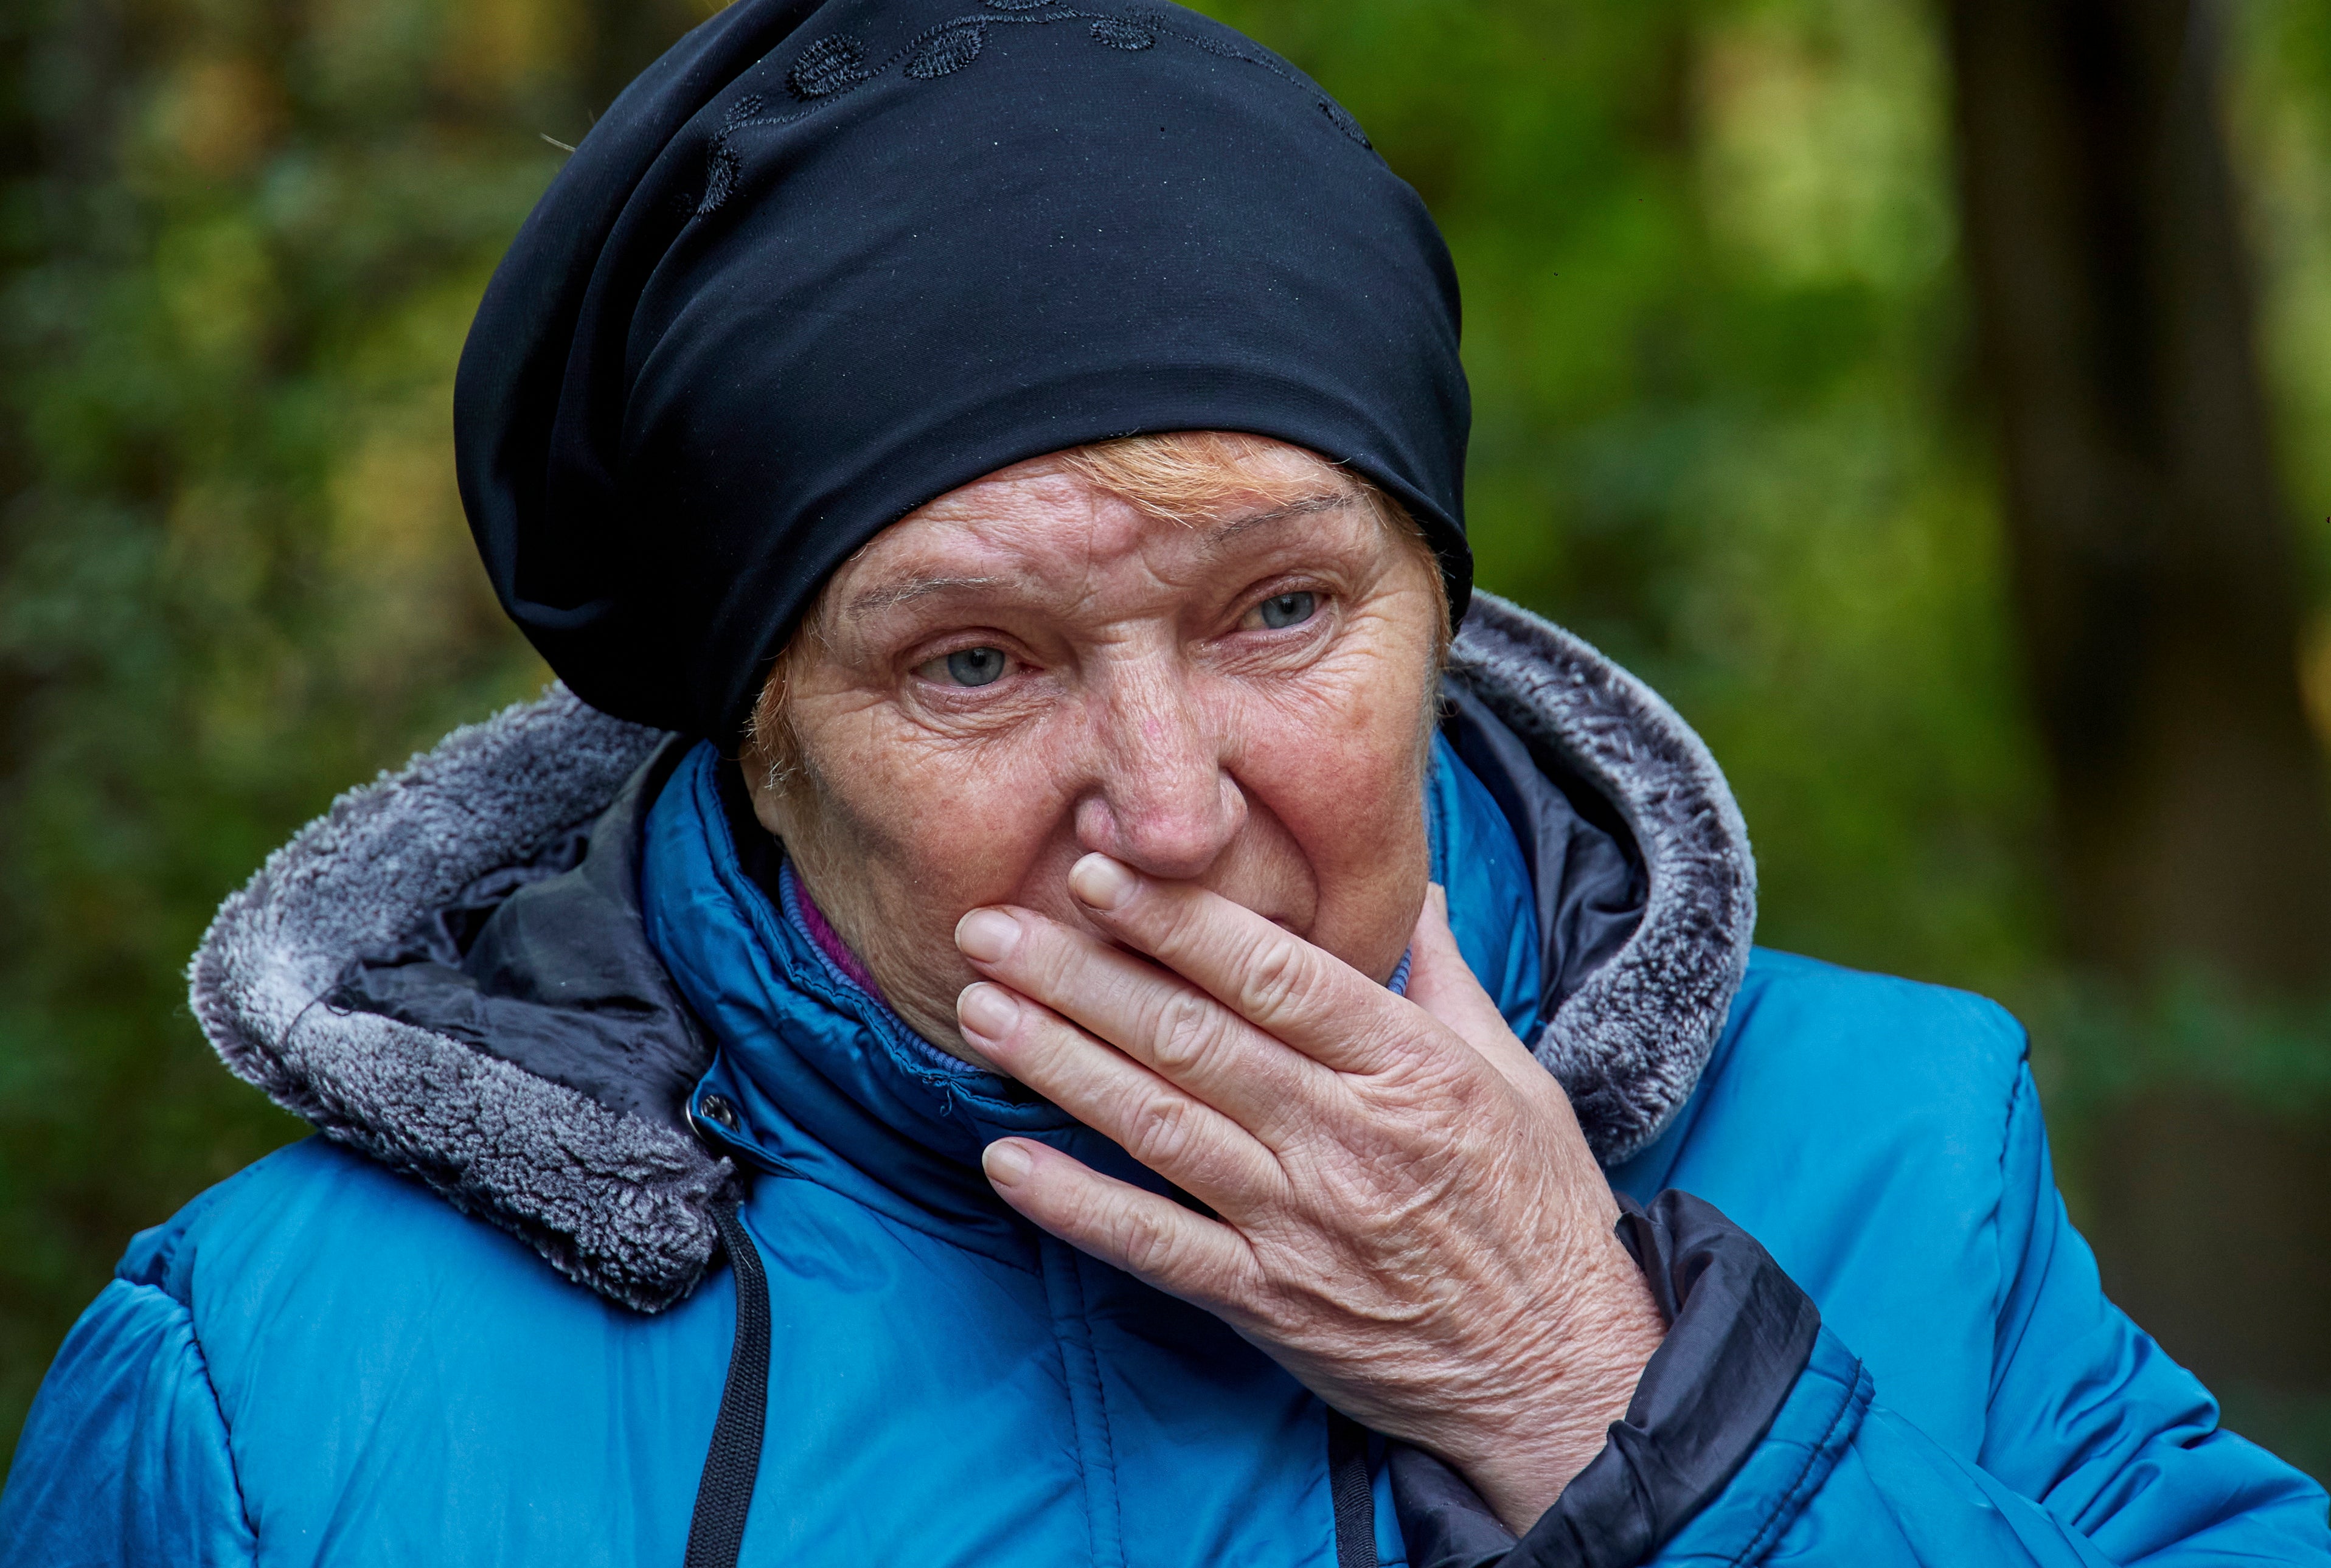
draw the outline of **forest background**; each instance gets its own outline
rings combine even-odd
[[[2230,1423],[2331,1476],[2331,813],[2320,765],[2331,691],[2331,0],[1206,0],[1335,91],[1433,207],[1460,262],[1478,416],[1469,492],[1481,582],[1568,623],[1655,683],[1707,736],[1739,794],[1760,859],[1765,944],[1987,992],[2030,1022],[2063,1183],[2119,1297],[2222,1391]],[[515,227],[597,111],[712,0],[7,0],[0,10],[0,1465],[50,1355],[132,1232],[303,1129],[219,1069],[185,1008],[182,965],[218,900],[336,793],[543,683],[547,671],[499,615],[471,549],[451,471],[450,385],[472,308]]]

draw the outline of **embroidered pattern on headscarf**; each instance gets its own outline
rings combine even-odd
[[[692,211],[699,217],[718,210],[734,191],[743,166],[731,139],[740,131],[787,125],[818,111],[896,66],[910,80],[929,81],[951,74],[977,61],[993,26],[1087,21],[1088,35],[1096,45],[1133,53],[1154,48],[1161,38],[1172,38],[1208,54],[1262,69],[1313,98],[1318,110],[1342,133],[1371,151],[1374,147],[1356,119],[1340,105],[1267,57],[1175,27],[1162,13],[1114,14],[1079,10],[1061,0],[985,0],[985,11],[956,17],[927,29],[879,63],[869,65],[863,43],[845,33],[826,33],[808,43],[796,54],[784,81],[802,107],[782,115],[764,115],[762,95],[748,92],[732,104],[708,149],[705,192]]]

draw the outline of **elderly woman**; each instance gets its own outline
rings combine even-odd
[[[2018,1029],[1970,997],[1755,953],[1747,839],[1714,763],[1672,711],[1584,644],[1470,586],[1458,497],[1467,423],[1453,276],[1427,215],[1346,113],[1282,62],[1194,14],[1033,0],[740,0],[628,90],[557,178],[492,285],[464,358],[456,414],[465,502],[501,600],[566,683],[340,801],[229,901],[193,964],[194,1008],[227,1064],[320,1128],[140,1236],[57,1357],[0,1502],[0,1563],[1407,1565],[2328,1562],[2321,1491],[2216,1424],[2209,1394],[2108,1304],[2057,1198]]]

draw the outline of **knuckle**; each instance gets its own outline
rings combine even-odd
[[[1250,954],[1238,989],[1251,1011],[1249,1015],[1266,1028],[1292,1012],[1306,992],[1306,963],[1291,941],[1265,941]]]
[[[1143,1210],[1128,1208],[1120,1212],[1115,1229],[1118,1252],[1127,1269],[1137,1275],[1157,1275],[1170,1271],[1178,1250],[1172,1231],[1156,1216]]]
[[[1162,1007],[1153,1034],[1154,1061],[1158,1069],[1169,1076],[1178,1076],[1201,1067],[1213,1053],[1223,1031],[1219,1008],[1209,999],[1184,989],[1172,995]]]
[[[1136,1110],[1127,1127],[1127,1151],[1144,1164],[1156,1168],[1162,1164],[1172,1164],[1190,1149],[1195,1135],[1193,1103],[1178,1096],[1151,1095]]]
[[[1320,982],[1320,972],[1308,952],[1292,941],[1282,938],[1261,943],[1248,957],[1241,981],[1241,993],[1247,1004],[1248,1015],[1266,1030],[1280,1022],[1312,1010]]]
[[[1156,937],[1161,946],[1182,950],[1204,942],[1209,929],[1205,916],[1204,898],[1193,895],[1186,889],[1179,889],[1180,896],[1146,900],[1151,907]]]
[[[1060,995],[1066,988],[1081,957],[1073,943],[1062,939],[1063,934],[1048,921],[1039,921],[1023,940],[1012,956],[1020,971],[1036,990],[1049,995]]]

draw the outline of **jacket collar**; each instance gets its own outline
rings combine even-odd
[[[814,944],[803,914],[798,886],[782,863],[759,878],[748,872],[734,813],[725,809],[718,754],[699,744],[680,765],[646,817],[640,876],[644,931],[720,1050],[690,1103],[699,1134],[747,1165],[816,1181],[913,1228],[938,1228],[951,1240],[1017,1256],[1009,1226],[977,1167],[981,1151],[998,1136],[1019,1136],[1047,1142],[1113,1175],[1161,1191],[1165,1186],[1100,1136],[1037,1096],[932,1047]]]
[[[683,749],[659,733],[607,717],[556,687],[544,698],[457,732],[400,773],[351,792],[282,848],[221,909],[189,965],[195,1015],[228,1067],[331,1137],[424,1182],[457,1206],[518,1234],[563,1273],[614,1301],[652,1312],[689,1293],[716,1250],[711,1208],[736,1193],[736,1167],[690,1134],[683,1100],[713,1053],[646,946],[633,863],[646,806]],[[1536,1054],[1565,1083],[1598,1156],[1616,1164],[1656,1137],[1696,1085],[1745,970],[1755,911],[1753,860],[1736,804],[1704,745],[1657,695],[1575,637],[1489,594],[1477,594],[1452,651],[1456,745],[1508,810],[1533,866],[1550,958]],[[1570,819],[1601,832],[1639,879],[1634,906],[1596,912],[1565,896],[1577,864],[1611,860]]]
[[[1695,731],[1648,686],[1565,630],[1491,594],[1477,594],[1451,651],[1452,674],[1519,740],[1540,775],[1591,818],[1607,812],[1627,833],[1644,881],[1641,918],[1608,958],[1581,975],[1550,1012],[1532,1049],[1568,1092],[1590,1144],[1605,1166],[1622,1163],[1658,1136],[1697,1086],[1746,969],[1755,919],[1755,870],[1746,829],[1717,764]],[[1551,890],[1541,857],[1537,870],[1542,909]]]
[[[944,1234],[963,1245],[986,1236],[1005,1257],[1017,1247],[977,1161],[994,1138],[1012,1135],[1042,1140],[1122,1181],[1164,1193],[1167,1185],[1101,1136],[1012,1081],[937,1050],[907,1027],[835,937],[818,940],[819,921],[781,851],[755,820],[736,769],[701,743],[680,764],[647,813],[637,875],[644,932],[675,984],[720,1048],[690,1102],[698,1134],[747,1165],[815,1180],[912,1227],[944,1217]],[[1425,803],[1434,879],[1447,888],[1458,944],[1508,1017],[1526,1029],[1539,1003],[1538,956],[1528,870],[1504,813],[1444,741],[1438,744]],[[1395,993],[1405,988],[1405,963],[1389,982]]]

